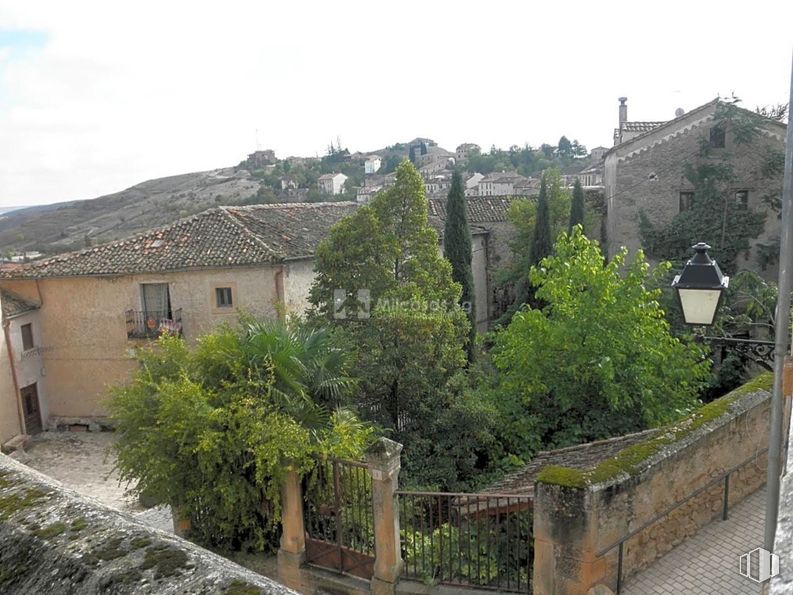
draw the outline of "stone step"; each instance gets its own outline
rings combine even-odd
[[[30,439],[30,436],[25,434],[20,434],[15,436],[3,444],[1,449],[3,453],[9,453],[13,452],[17,450],[23,450],[27,443]]]

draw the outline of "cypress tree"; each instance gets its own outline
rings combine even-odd
[[[453,175],[450,191],[447,198],[446,209],[446,218],[444,232],[444,255],[450,262],[452,266],[452,279],[462,285],[461,305],[468,304],[471,327],[467,352],[469,361],[473,361],[474,353],[474,341],[476,333],[476,322],[475,291],[472,270],[472,255],[471,234],[467,214],[466,204],[462,178],[459,172],[455,171]]]
[[[573,190],[570,214],[570,219],[568,231],[572,233],[573,228],[577,225],[584,226],[584,216],[585,202],[583,189],[579,179],[576,179]]]
[[[540,191],[537,203],[532,247],[530,253],[530,266],[537,265],[542,259],[551,254],[552,250],[552,236],[549,205],[547,193],[546,175],[542,175]]]

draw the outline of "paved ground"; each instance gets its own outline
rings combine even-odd
[[[94,498],[105,504],[134,515],[151,526],[173,532],[173,527],[170,509],[166,507],[147,509],[140,505],[136,498],[126,493],[127,486],[119,483],[117,473],[113,471],[114,458],[109,450],[116,436],[111,432],[44,432],[33,437],[25,449],[25,454],[19,460],[83,494]]]
[[[761,489],[731,510],[727,521],[716,520],[704,527],[695,535],[665,555],[650,567],[627,580],[623,591],[624,595],[694,595],[703,594],[726,595],[757,595],[762,592],[758,584],[738,574],[738,561],[740,555],[762,545],[764,527],[765,489]]]

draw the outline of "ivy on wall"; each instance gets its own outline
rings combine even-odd
[[[684,177],[690,182],[693,194],[687,196],[689,204],[681,205],[681,211],[667,224],[655,227],[644,213],[640,213],[640,237],[646,252],[653,258],[680,262],[690,256],[690,246],[699,241],[705,241],[712,246],[711,255],[715,257],[724,271],[729,274],[735,274],[739,255],[749,250],[751,240],[758,237],[764,228],[767,216],[766,210],[755,210],[749,206],[747,196],[736,191],[746,180],[740,179],[736,173],[737,152],[745,153],[754,152],[761,162],[754,183],[766,187],[771,180],[780,182],[771,184],[772,191],[760,197],[762,203],[772,211],[780,211],[782,174],[784,166],[784,153],[782,149],[764,146],[757,142],[761,136],[763,124],[768,119],[758,114],[738,107],[738,98],[718,103],[714,116],[714,121],[708,137],[700,139],[698,154],[685,166]],[[776,256],[773,243],[758,246],[756,257],[761,268],[774,264]],[[735,148],[733,152],[724,147],[724,138],[728,130],[731,134]]]

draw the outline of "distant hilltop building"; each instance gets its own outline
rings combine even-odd
[[[375,174],[380,169],[382,162],[381,158],[377,155],[373,155],[366,158],[364,164],[365,174],[370,175]]]
[[[342,173],[330,173],[321,175],[318,179],[319,190],[326,194],[337,195],[343,192],[346,181],[348,177]]]
[[[466,160],[472,153],[481,153],[481,147],[474,143],[464,143],[459,145],[456,149],[456,156],[457,160]]]
[[[277,163],[277,159],[273,150],[258,150],[248,155],[247,161],[246,162],[252,170],[263,169],[266,165],[273,165]]]
[[[590,152],[590,160],[594,163],[601,162],[604,158],[606,153],[609,149],[605,147],[599,146],[594,148]]]
[[[478,196],[501,196],[524,195],[529,193],[533,186],[531,180],[514,172],[493,172],[483,177],[478,184]]]

